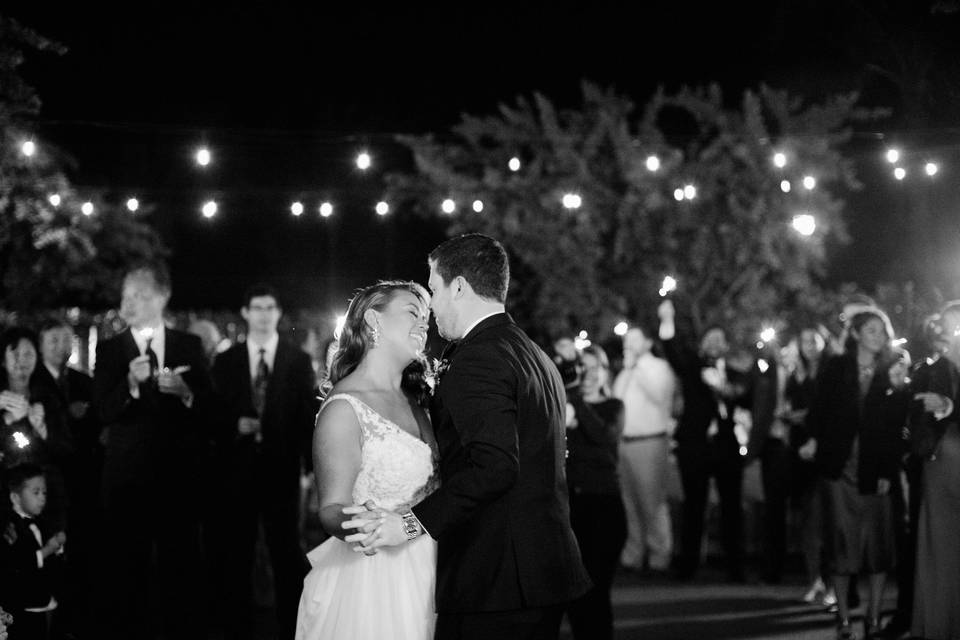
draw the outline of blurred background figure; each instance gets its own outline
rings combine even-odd
[[[188,329],[188,333],[198,336],[201,340],[202,347],[211,368],[217,355],[230,347],[229,341],[223,338],[221,333],[217,326],[212,321],[204,319],[193,320]]]
[[[563,383],[568,392],[579,384],[580,376],[580,364],[577,351],[574,340],[568,337],[560,337],[554,341],[553,345],[554,351],[553,359],[560,372]]]
[[[623,339],[624,369],[617,375],[612,394],[623,403],[625,414],[624,427],[619,450],[620,481],[628,526],[628,537],[619,561],[625,568],[641,571],[645,565],[655,573],[669,570],[673,551],[673,536],[666,491],[667,473],[669,462],[672,412],[676,381],[673,371],[665,360],[654,355],[651,350],[654,343],[652,336],[639,327],[631,327]]]
[[[98,621],[103,625],[103,636],[126,639],[154,635],[157,619],[170,637],[199,638],[206,633],[203,591],[204,562],[201,545],[201,510],[212,508],[210,501],[198,499],[196,492],[209,490],[205,486],[210,426],[207,419],[212,392],[206,358],[199,337],[166,327],[162,318],[171,294],[170,274],[164,264],[152,263],[132,268],[124,277],[119,314],[129,327],[114,337],[98,343],[95,376],[95,403],[105,431],[103,494],[106,532],[102,552],[105,563]]]
[[[745,399],[746,387],[744,374],[727,365],[728,344],[725,331],[719,327],[710,327],[704,331],[697,349],[678,339],[676,328],[676,312],[672,300],[666,299],[658,309],[660,324],[659,334],[669,363],[679,379],[683,395],[683,411],[675,432],[676,452],[684,493],[682,516],[681,547],[677,577],[684,580],[693,578],[701,563],[705,514],[710,477],[715,479],[720,501],[721,538],[724,551],[728,582],[741,582],[745,580],[742,562],[742,502],[743,463],[738,439],[734,429],[734,411]]]
[[[64,469],[67,500],[67,520],[69,524],[70,550],[66,557],[66,576],[68,595],[61,608],[61,617],[72,632],[81,633],[89,624],[89,613],[92,603],[90,586],[97,571],[96,543],[101,516],[100,501],[100,479],[103,463],[103,449],[100,439],[100,430],[93,406],[93,378],[87,374],[69,366],[75,337],[73,327],[62,318],[53,318],[41,324],[39,339],[42,365],[37,367],[34,373],[36,384],[43,387],[46,395],[54,399],[52,406],[57,413],[57,421],[66,426],[73,443],[72,453]]]
[[[282,313],[275,290],[261,284],[246,291],[241,312],[248,326],[247,340],[218,355],[212,374],[218,402],[217,431],[217,457],[223,500],[221,516],[222,588],[226,599],[225,622],[228,638],[251,638],[253,633],[253,583],[251,578],[257,539],[262,528],[271,561],[279,635],[281,639],[293,639],[301,590],[309,567],[299,539],[300,478],[303,470],[311,470],[311,441],[316,410],[315,374],[309,356],[300,347],[281,339],[277,329]]]
[[[809,423],[812,440],[806,447],[814,450],[818,468],[825,478],[831,540],[831,562],[838,608],[837,637],[843,639],[856,637],[851,627],[848,589],[852,575],[865,571],[869,576],[869,598],[864,625],[866,638],[880,630],[880,603],[886,575],[894,566],[894,534],[889,490],[899,468],[902,432],[907,410],[906,371],[899,356],[891,351],[892,329],[886,315],[878,309],[858,311],[849,321],[844,355],[827,361],[819,377],[815,402],[810,410]]]
[[[20,463],[28,462],[40,465],[46,477],[46,499],[43,519],[48,527],[58,530],[66,529],[67,503],[65,469],[69,466],[73,453],[73,440],[66,426],[60,419],[56,400],[44,386],[38,384],[34,376],[40,360],[36,334],[25,328],[15,327],[7,330],[0,337],[0,353],[4,359],[0,370],[0,462],[4,471]]]
[[[794,355],[793,366],[786,383],[785,393],[788,409],[783,419],[790,426],[789,440],[792,453],[792,494],[800,509],[800,544],[806,576],[809,586],[803,597],[804,601],[810,603],[819,602],[827,606],[835,605],[836,599],[832,586],[825,584],[828,577],[824,543],[825,535],[825,523],[822,487],[811,455],[801,454],[801,448],[810,438],[806,420],[809,409],[815,399],[817,378],[823,363],[828,356],[826,349],[827,343],[819,328],[813,327],[803,327],[790,347]]]
[[[618,446],[624,426],[624,404],[610,395],[609,360],[600,346],[592,345],[585,348],[580,357],[578,392],[568,394],[567,444],[568,448],[567,471],[571,524],[576,537],[584,565],[593,583],[592,589],[569,606],[568,615],[574,635],[578,640],[609,639],[613,638],[613,616],[610,593],[615,572],[626,535],[627,527],[617,471],[618,459]]]
[[[916,544],[916,576],[912,617],[912,636],[935,640],[960,637],[960,545],[958,539],[960,522],[960,412],[960,301],[946,304],[940,315],[943,356],[917,372],[914,381],[915,402],[911,414],[911,437],[914,453],[922,465],[922,499],[919,508]]]

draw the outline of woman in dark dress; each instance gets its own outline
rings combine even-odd
[[[785,394],[790,412],[783,418],[790,426],[790,444],[794,454],[792,495],[801,512],[801,535],[800,544],[807,576],[810,585],[803,599],[809,603],[819,602],[830,607],[836,603],[835,596],[825,583],[824,558],[824,522],[822,492],[810,449],[802,447],[810,438],[806,425],[806,415],[815,398],[817,378],[822,364],[827,358],[825,337],[816,327],[805,327],[800,331],[796,341],[797,361],[787,380]]]
[[[852,317],[844,354],[826,361],[817,384],[816,400],[810,410],[808,424],[813,438],[817,468],[825,479],[825,497],[831,537],[831,563],[838,608],[837,639],[856,638],[851,628],[847,595],[851,575],[868,573],[870,590],[865,626],[865,636],[870,637],[879,630],[880,603],[886,575],[895,565],[892,507],[889,496],[891,484],[899,469],[903,430],[909,400],[903,363],[890,349],[892,334],[888,318],[878,309],[859,312]]]
[[[613,637],[613,619],[610,595],[613,578],[626,537],[626,520],[617,473],[618,445],[624,425],[623,402],[610,396],[608,360],[604,351],[596,346],[588,346],[582,353],[579,393],[568,393],[567,469],[571,522],[585,567],[594,585],[590,591],[568,607],[568,614],[575,639],[609,639]]]

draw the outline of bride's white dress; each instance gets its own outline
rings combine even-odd
[[[431,640],[435,624],[434,593],[436,566],[436,543],[429,535],[422,535],[412,541],[396,547],[381,548],[376,555],[369,556],[353,551],[351,545],[337,538],[330,538],[307,554],[312,568],[305,580],[299,606],[296,640],[345,639],[356,640],[394,638]],[[355,397],[337,393],[326,400],[321,411],[332,402],[342,400],[351,403],[361,427],[361,466],[352,491],[353,503],[362,504],[369,500],[386,509],[399,510],[415,505],[438,486],[434,452],[428,444],[408,433]]]

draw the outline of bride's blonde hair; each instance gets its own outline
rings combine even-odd
[[[374,342],[372,328],[364,321],[367,310],[383,311],[399,292],[405,291],[412,294],[425,306],[429,304],[429,295],[424,287],[413,281],[382,281],[358,291],[349,303],[342,332],[337,343],[337,347],[326,377],[321,387],[321,395],[325,397],[335,384],[354,371]],[[429,388],[425,381],[426,358],[422,355],[405,368],[401,388],[421,402],[426,398]]]

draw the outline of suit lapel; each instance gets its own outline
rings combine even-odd
[[[124,356],[124,362],[128,362],[141,355],[139,348],[132,334],[132,330],[128,327],[124,332],[119,335],[119,339],[123,356]]]

